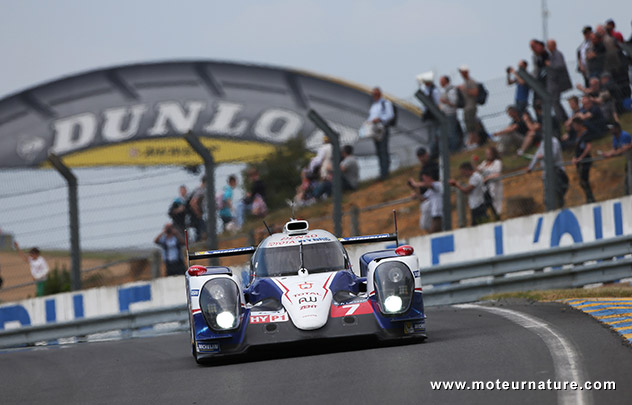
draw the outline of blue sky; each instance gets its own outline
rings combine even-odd
[[[58,0],[54,1],[8,0],[3,2],[0,11],[0,51],[3,61],[0,89],[0,98],[40,83],[87,70],[126,63],[198,58],[262,63],[304,69],[335,76],[370,86],[378,84],[393,95],[408,99],[416,89],[415,74],[429,70],[456,75],[458,65],[469,64],[473,78],[485,80],[502,76],[506,66],[530,55],[528,40],[542,35],[541,0],[454,0],[432,1],[317,0],[217,1],[122,0],[102,1]],[[558,46],[570,62],[581,39],[580,28],[587,24],[594,25],[612,17],[626,38],[630,36],[632,2],[628,0],[588,1],[549,0],[549,37],[558,39]]]

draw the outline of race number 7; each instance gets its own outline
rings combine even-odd
[[[347,304],[349,305],[344,305],[341,307],[349,310],[345,313],[345,316],[348,316],[353,315],[360,305],[361,304]]]

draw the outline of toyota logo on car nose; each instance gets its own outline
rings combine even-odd
[[[299,284],[299,288],[303,290],[307,289],[311,289],[313,287],[313,283],[305,282],[306,283]]]

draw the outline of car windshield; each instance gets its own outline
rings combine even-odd
[[[296,275],[301,266],[300,247],[299,245],[269,248],[260,248],[255,255],[254,260],[255,273],[258,277],[281,276]],[[303,244],[304,267],[311,273],[323,272],[341,270],[345,268],[345,260],[344,249],[340,243],[336,241],[331,242],[307,244]]]

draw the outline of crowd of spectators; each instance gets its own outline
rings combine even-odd
[[[563,163],[562,151],[567,150],[573,154],[572,163],[575,167],[587,203],[596,201],[590,183],[590,171],[593,160],[593,142],[609,133],[613,136],[613,149],[603,153],[603,157],[617,156],[632,148],[632,141],[627,133],[621,130],[619,114],[632,110],[630,79],[632,75],[632,55],[626,54],[621,45],[624,41],[623,35],[615,29],[615,22],[611,19],[593,28],[588,25],[581,30],[583,37],[577,49],[577,71],[583,75],[583,82],[575,85],[581,96],[568,96],[568,111],[564,106],[564,93],[574,88],[564,56],[554,39],[543,41],[536,39],[530,40],[531,62],[520,60],[516,68],[510,66],[506,70],[507,86],[515,86],[514,102],[505,109],[509,120],[507,126],[489,135],[477,115],[478,106],[485,103],[485,88],[471,77],[469,67],[464,64],[458,68],[462,83],[456,87],[448,75],[440,76],[438,89],[434,84],[432,72],[421,73],[417,78],[420,88],[440,109],[448,119],[448,140],[450,152],[473,149],[491,141],[494,145],[487,148],[485,161],[479,163],[464,162],[460,167],[461,181],[452,178],[449,183],[467,195],[473,224],[487,220],[489,215],[498,219],[503,211],[502,163],[501,156],[515,155],[532,158],[526,171],[531,171],[544,157],[543,137],[544,121],[543,101],[518,74],[519,70],[530,73],[551,96],[555,185],[555,204],[561,208],[570,182]],[[420,227],[429,232],[435,232],[441,219],[437,213],[441,212],[442,190],[434,185],[439,179],[438,169],[436,175],[424,169],[438,157],[438,127],[426,108],[421,120],[428,122],[430,141],[428,150],[418,154],[422,167],[418,180],[410,178],[407,183],[414,189],[412,195],[421,201]],[[462,109],[464,132],[457,114]]]

